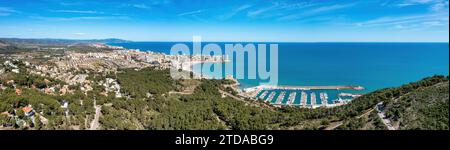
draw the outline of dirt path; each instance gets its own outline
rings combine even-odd
[[[384,112],[379,112],[377,113],[379,117],[382,121],[384,125],[389,129],[387,130],[396,130],[392,125],[390,120],[387,118],[386,117]]]
[[[368,115],[374,110],[375,110],[375,108],[371,108],[370,110],[365,113],[360,115],[360,116],[357,117],[358,119]]]
[[[337,122],[329,123],[331,124],[324,129],[325,130],[333,130],[338,127],[342,125],[343,123],[343,121],[339,121]]]
[[[99,118],[101,114],[101,106],[95,106],[95,112],[94,119],[91,121],[89,130],[97,130],[99,123]]]

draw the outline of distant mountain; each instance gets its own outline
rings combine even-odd
[[[130,41],[119,39],[114,38],[104,39],[90,39],[84,40],[64,39],[29,39],[9,38],[0,38],[0,41],[3,41],[4,44],[8,43],[10,43],[18,45],[28,45],[26,46],[33,45],[65,45],[82,44],[101,43],[123,43],[130,42]],[[0,42],[0,48],[3,44],[1,44]]]
[[[1,40],[0,41],[0,48],[1,48],[9,46],[9,44]]]
[[[89,40],[87,40],[91,42],[106,43],[122,43],[133,42],[131,41],[120,39],[114,38],[110,38],[108,39],[101,39]]]

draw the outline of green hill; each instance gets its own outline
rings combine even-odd
[[[383,89],[367,94],[360,98],[356,99],[348,106],[345,106],[351,109],[347,111],[357,111],[357,114],[364,114],[365,111],[367,115],[362,115],[344,120],[344,124],[336,129],[387,129],[387,126],[380,120],[383,119],[390,121],[394,129],[399,130],[449,130],[449,84],[448,77],[440,76],[434,76],[415,82],[407,84],[397,88]],[[385,113],[386,117],[382,118],[377,115],[376,109],[371,109],[379,102],[383,102],[385,103],[379,106],[385,107],[381,112]]]
[[[449,130],[449,82],[438,83],[430,87],[420,88],[403,95],[399,98],[386,105],[386,112],[389,118],[393,120],[394,124],[398,124],[399,129],[426,129],[444,129]]]
[[[43,78],[27,75],[26,73],[18,74],[9,73],[0,75],[0,80],[3,85],[9,87],[4,90],[0,90],[0,112],[7,115],[0,115],[0,127],[19,129],[30,128],[15,126],[13,117],[9,117],[14,111],[31,104],[37,112],[43,111],[48,123],[32,129],[86,129],[86,119],[93,117],[94,109],[92,105],[93,97],[96,97],[97,105],[102,105],[101,115],[99,121],[101,129],[110,130],[115,129],[122,130],[126,129],[135,130],[149,129],[154,130],[191,130],[195,129],[210,130],[221,130],[225,129],[238,130],[313,130],[328,129],[351,130],[386,130],[387,126],[383,121],[389,120],[396,129],[415,129],[434,130],[443,129],[448,130],[449,100],[448,92],[449,78],[444,76],[434,76],[396,88],[381,89],[364,95],[354,100],[347,105],[330,108],[319,108],[313,109],[294,107],[275,108],[260,102],[222,95],[227,89],[225,84],[233,84],[227,80],[174,80],[170,78],[168,69],[163,71],[149,68],[140,70],[129,69],[121,70],[115,75],[108,75],[109,78],[116,78],[125,97],[115,98],[113,93],[106,97],[101,94],[104,88],[100,86],[93,86],[93,90],[85,95],[78,88],[74,87],[75,93],[62,96],[47,95],[31,87],[45,86]],[[70,102],[70,121],[66,120],[63,112],[57,103],[63,99]],[[17,95],[11,85],[6,82],[10,80],[16,81],[17,87],[24,89],[23,94]],[[383,112],[387,117],[381,118],[375,108],[380,102],[384,102],[384,108]],[[89,78],[93,81],[104,80],[106,76],[91,74]],[[30,119],[18,113],[19,118],[30,123]],[[83,100],[84,105],[80,105],[79,100]],[[195,89],[190,91],[185,89]]]

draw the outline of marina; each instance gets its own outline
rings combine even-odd
[[[355,98],[361,96],[361,94],[353,94],[352,92],[358,91],[358,90],[363,88],[359,86],[279,86],[281,87],[273,86],[259,86],[245,89],[244,88],[244,92],[251,96],[255,99],[261,99],[273,105],[278,106],[292,106],[309,108],[328,107],[333,107],[342,105],[346,104]]]

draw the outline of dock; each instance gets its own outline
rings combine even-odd
[[[328,104],[328,94],[324,92],[321,92],[320,95],[320,99],[322,103],[321,105],[323,106],[327,106]]]
[[[286,104],[287,105],[293,104],[295,100],[295,98],[297,93],[295,92],[291,92],[289,95],[288,100]]]
[[[328,94],[324,92],[319,94],[321,94],[322,105],[324,106],[327,106],[328,104]]]
[[[311,99],[310,104],[311,106],[315,106],[316,102],[316,94],[313,92],[312,91],[310,98]]]
[[[268,93],[268,91],[264,91],[259,97],[259,99],[264,99],[264,98]]]
[[[284,90],[283,92],[281,92],[279,96],[278,96],[276,101],[275,104],[281,104],[283,99],[284,99],[284,97],[286,93]]]
[[[358,97],[363,96],[361,94],[357,94],[347,93],[339,93],[339,96],[347,96],[355,98]]]
[[[301,94],[301,104],[302,106],[306,106],[307,100],[307,96],[308,96],[306,92],[302,91]]]
[[[271,92],[266,100],[266,101],[271,102],[274,97],[276,93],[277,92],[272,91],[274,92]]]
[[[257,89],[274,90],[314,90],[343,90],[347,89],[352,90],[364,90],[364,87],[360,86],[344,85],[345,86],[340,85],[334,86],[283,86],[265,85],[262,85],[258,86],[245,89],[245,91],[253,91]]]

